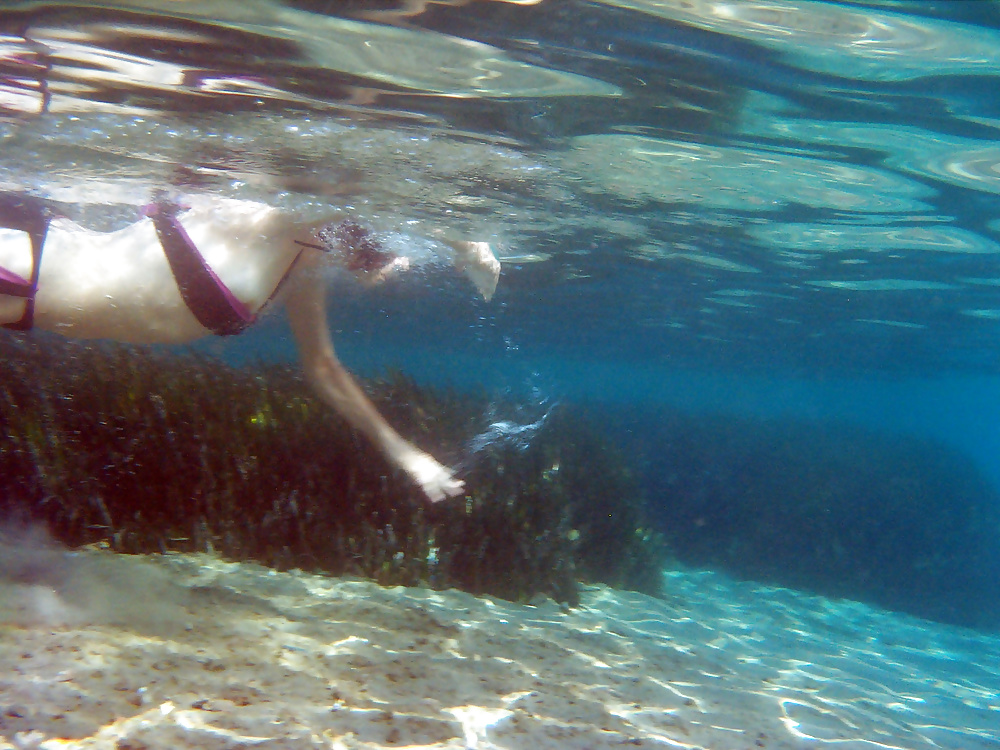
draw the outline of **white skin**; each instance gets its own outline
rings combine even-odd
[[[317,269],[326,259],[326,254],[298,243],[315,244],[314,225],[299,224],[270,206],[251,202],[193,196],[183,201],[190,208],[177,216],[210,267],[237,298],[255,312],[265,305],[284,276],[281,292],[305,374],[317,395],[380,448],[392,463],[407,473],[433,503],[461,494],[464,486],[451,470],[400,436],[383,418],[335,354],[326,314],[325,285]],[[184,304],[150,219],[143,219],[117,232],[96,233],[64,218],[52,220],[44,247],[34,311],[34,327],[74,338],[105,338],[131,343],[184,343],[210,334]],[[486,243],[448,242],[456,250],[456,260],[487,300],[493,294],[500,267]],[[31,247],[26,233],[0,228],[0,267],[27,278],[31,271]],[[0,294],[0,324],[19,320],[24,310],[25,300]],[[381,270],[358,274],[364,283],[373,284],[409,266],[405,258],[397,258]]]

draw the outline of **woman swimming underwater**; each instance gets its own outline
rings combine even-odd
[[[277,298],[284,303],[306,377],[320,398],[371,439],[395,465],[407,473],[433,503],[463,493],[463,482],[448,468],[404,439],[385,421],[336,356],[327,322],[324,283],[317,269],[334,254],[365,283],[376,283],[408,266],[408,259],[384,252],[366,230],[349,220],[320,224],[299,221],[266,204],[208,196],[185,196],[183,201],[157,201],[146,208],[140,220],[115,232],[96,232],[52,213],[45,202],[27,196],[0,194],[0,325],[17,330],[41,329],[80,339],[102,338],[137,344],[187,342],[211,334],[236,335],[254,322],[261,309]],[[487,242],[449,242],[455,253],[456,266],[463,269],[487,300],[493,295],[501,268]]]

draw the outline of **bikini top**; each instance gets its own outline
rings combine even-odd
[[[233,335],[241,333],[255,321],[257,315],[233,294],[207,263],[178,219],[177,214],[182,208],[172,203],[158,202],[146,207],[143,212],[152,222],[184,302],[201,325],[217,335]],[[27,302],[21,320],[1,326],[9,329],[27,331],[33,327],[34,304],[45,237],[53,214],[44,201],[33,197],[0,194],[0,226],[27,232],[32,244],[32,272],[29,280],[0,267],[0,294],[25,298]],[[272,295],[272,299],[280,286],[280,281]]]
[[[207,263],[177,218],[178,205],[166,203],[154,203],[144,209],[144,213],[151,219],[183,300],[200,324],[217,335],[237,335],[256,321],[256,315],[234,295]]]

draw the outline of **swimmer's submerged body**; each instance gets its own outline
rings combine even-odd
[[[435,502],[463,493],[463,484],[450,469],[400,436],[383,418],[336,356],[326,316],[325,285],[317,269],[334,249],[362,281],[374,283],[407,266],[406,259],[383,253],[361,228],[351,222],[322,224],[298,222],[286,214],[261,203],[202,196],[185,197],[183,204],[154,203],[140,220],[115,232],[95,232],[65,218],[51,216],[44,204],[34,199],[7,195],[0,197],[0,326],[22,330],[41,329],[81,339],[102,338],[137,344],[188,342],[211,334],[234,334],[251,325],[259,312],[275,298],[284,303],[306,377],[319,397],[365,434]],[[463,268],[487,300],[492,296],[501,267],[486,242],[452,242],[458,268]]]

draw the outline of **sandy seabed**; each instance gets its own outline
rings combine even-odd
[[[130,557],[95,551],[71,554],[51,551],[10,573],[0,587],[0,750],[15,748],[172,748],[410,748],[547,749],[660,748],[749,749],[1000,748],[1000,638],[777,588],[735,582],[714,573],[667,572],[665,600],[600,587],[585,590],[582,607],[566,611],[550,601],[521,605],[455,592],[380,587],[370,582],[274,571],[197,555]]]

